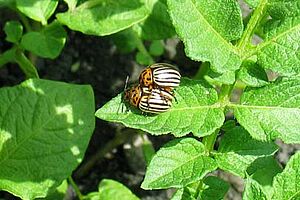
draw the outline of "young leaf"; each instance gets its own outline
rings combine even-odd
[[[229,131],[226,132],[220,143],[220,145],[217,153],[215,153],[215,158],[219,167],[224,170],[228,171],[241,177],[245,177],[246,170],[250,165],[253,162],[258,158],[273,154],[277,151],[277,147],[275,144],[268,142],[264,142],[258,141],[253,139],[246,130],[241,127],[236,127]]]
[[[270,29],[266,35],[267,40],[258,45],[256,49],[256,53],[258,57],[258,64],[264,68],[273,70],[283,75],[290,76],[297,74],[300,74],[300,68],[298,67],[300,64],[299,54],[300,52],[300,17],[296,18],[289,18],[282,21],[273,21],[269,28]]]
[[[96,116],[101,119],[113,122],[120,122],[128,127],[141,129],[155,135],[171,133],[178,137],[183,136],[191,132],[195,135],[200,137],[211,134],[218,128],[222,126],[224,119],[223,107],[217,102],[218,98],[216,90],[207,84],[201,81],[192,80],[182,77],[180,86],[176,88],[175,95],[177,101],[173,101],[173,104],[170,110],[164,113],[153,115],[149,114],[148,116],[144,115],[136,109],[129,107],[129,111],[122,111],[122,105],[128,105],[128,103],[123,104],[122,94],[120,94],[102,107],[96,112]]]
[[[246,183],[246,184],[243,196],[243,200],[268,200],[268,199],[261,186],[261,185],[254,180],[250,178],[247,178]]]
[[[82,86],[57,82],[38,79],[30,79],[17,86],[0,89],[0,165],[0,190],[5,190],[23,199],[33,199],[39,197],[44,197],[58,186],[63,180],[67,178],[81,161],[83,157],[91,135],[93,131],[95,120],[93,115],[94,111],[94,98],[91,86]]]
[[[214,71],[221,73],[229,71],[234,71],[239,68],[241,64],[241,60],[237,51],[233,45],[227,41],[238,39],[241,35],[243,28],[241,13],[238,3],[234,0],[225,1],[221,0],[212,1],[210,0],[197,1],[187,0],[168,0],[169,12],[177,33],[183,41],[185,45],[185,52],[192,60],[207,61],[211,62]]]
[[[55,58],[59,55],[61,51],[64,46],[66,39],[66,33],[62,26],[57,22],[54,22],[39,32],[29,32],[25,34],[22,38],[21,43],[22,47],[27,50],[32,52],[37,55],[46,58],[50,58],[54,59]]]
[[[123,53],[129,53],[136,49],[137,45],[137,39],[135,34],[131,28],[129,28],[114,34],[110,37],[113,41],[116,46],[117,46],[118,50],[122,52]]]
[[[268,78],[266,73],[265,70],[256,63],[252,61],[245,61],[244,63],[243,61],[242,67],[238,74],[238,79],[239,79],[245,83],[247,85],[253,87],[260,87],[265,85],[268,84]]]
[[[273,156],[266,156],[268,157],[264,157],[256,159],[247,170],[247,173],[252,176],[250,177],[259,183],[263,189],[263,190],[266,195],[270,200],[273,194],[273,189],[272,187],[273,179],[278,173],[282,172],[282,169],[274,158]]]
[[[217,177],[213,176],[209,176],[204,179],[204,183],[206,186],[206,188],[202,191],[200,195],[202,197],[199,199],[210,200],[219,200],[224,199],[224,197],[227,192],[228,191],[230,186],[229,183],[228,183],[221,179]]]
[[[47,21],[54,12],[58,4],[58,0],[42,0],[44,1],[36,0],[25,0],[27,1],[21,0],[16,0],[16,6],[18,9],[20,11],[30,18],[34,20],[38,21],[45,25],[47,24]]]
[[[149,2],[152,12],[146,20],[138,24],[139,27],[140,25],[141,31],[141,36],[143,39],[150,40],[160,40],[172,37],[176,34],[168,13],[167,10],[166,0],[151,0]]]
[[[99,198],[97,199],[110,200],[139,200],[139,198],[134,195],[129,189],[122,184],[116,181],[108,179],[105,179],[101,181],[99,185]]]
[[[159,40],[155,40],[154,42],[153,40],[149,48],[149,53],[154,56],[161,56],[164,52],[164,47],[163,42]]]
[[[214,160],[208,156],[208,155],[203,144],[195,139],[191,138],[175,139],[164,146],[155,154],[150,163],[147,169],[146,173],[145,178],[141,186],[144,189],[159,189],[172,187],[179,188],[187,186],[189,184],[197,181],[204,177],[207,173],[212,171],[216,169],[216,164]]]
[[[149,12],[144,4],[142,4],[140,0],[102,0],[98,4],[94,4],[89,1],[87,1],[75,9],[64,13],[60,13],[56,15],[59,22],[68,26],[70,29],[82,32],[86,34],[101,36],[108,35],[115,33],[130,27],[133,25],[142,21],[149,15]]]
[[[18,43],[18,42],[21,38],[22,37],[23,29],[22,25],[17,21],[9,21],[5,23],[4,29],[6,36],[5,40],[14,43]]]
[[[300,152],[297,152],[296,154],[292,156],[288,163],[283,172],[279,174],[275,177],[273,185],[274,189],[274,194],[272,198],[272,200],[286,200],[295,199],[295,200],[300,198],[300,175],[299,177],[300,169]]]
[[[261,140],[267,140],[279,138],[288,143],[299,143],[300,141],[300,99],[299,92],[300,94],[300,77],[296,77],[292,78],[284,78],[261,88],[250,88],[246,89],[241,97],[241,104],[231,104],[231,106],[234,110],[235,116],[240,124],[245,127],[252,137]]]

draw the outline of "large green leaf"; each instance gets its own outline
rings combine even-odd
[[[26,200],[46,196],[48,192],[55,189],[63,180],[67,178],[81,161],[83,157],[94,128],[94,100],[92,88],[89,86],[82,86],[38,79],[30,79],[17,86],[0,89],[0,190],[5,190]]]
[[[204,136],[212,133],[223,124],[224,118],[223,107],[217,101],[218,98],[216,90],[212,88],[206,83],[198,81],[182,78],[180,87],[176,88],[175,95],[177,101],[174,101],[170,110],[164,113],[153,115],[144,115],[136,109],[129,107],[127,111],[122,111],[122,107],[129,104],[123,104],[122,94],[120,94],[102,107],[96,112],[96,116],[101,119],[113,122],[120,122],[129,127],[141,129],[155,135],[171,133],[179,137],[187,134],[191,132],[197,136]]]
[[[168,143],[159,150],[153,157],[147,169],[145,177],[141,187],[144,189],[159,189],[173,187],[177,188],[181,188],[189,184],[197,181],[203,178],[207,173],[212,171],[216,169],[216,164],[214,160],[208,156],[208,153],[205,149],[204,145],[200,142],[195,139],[191,138],[183,138],[174,140]]]
[[[289,18],[282,20],[272,20],[267,24],[265,28],[266,36],[266,40],[259,45],[258,45],[255,53],[258,55],[258,61],[259,65],[266,69],[270,69],[283,75],[292,76],[290,75],[300,74],[300,37],[300,17],[295,18]]]
[[[176,34],[168,13],[167,10],[166,0],[150,0],[149,3],[152,11],[148,18],[144,21],[140,23],[139,24],[139,25],[141,29],[141,34],[142,38],[149,40],[159,40],[168,38],[173,36]]]
[[[43,24],[47,24],[47,21],[51,16],[54,12],[58,4],[58,0],[16,0],[16,7],[23,13],[30,18],[40,22]]]
[[[277,151],[277,147],[274,143],[264,142],[258,141],[253,139],[246,130],[241,127],[236,127],[225,133],[224,137],[222,139],[218,150],[215,154],[215,158],[219,167],[224,170],[225,170],[242,177],[245,177],[247,168],[253,162],[258,158],[273,154]]]
[[[272,198],[272,200],[296,200],[300,199],[300,175],[299,177],[300,171],[300,152],[298,152],[293,156],[292,156],[288,163],[283,172],[277,175],[274,180],[273,186],[274,190],[274,194]]]
[[[55,22],[47,26],[39,32],[29,32],[25,34],[22,38],[21,42],[21,46],[25,49],[39,56],[46,58],[50,58],[54,59],[55,58],[59,55],[61,51],[64,46],[66,39],[66,33],[62,26],[57,22]]]
[[[227,0],[229,1],[217,0],[213,1],[209,0],[197,1],[199,0],[168,0],[169,12],[177,33],[183,41],[185,45],[185,51],[187,55],[194,60],[205,61],[211,62],[213,70],[220,73],[228,71],[234,71],[239,68],[241,64],[241,60],[237,51],[233,45],[227,41],[239,39],[243,30],[242,20],[240,8],[235,0]]]
[[[116,181],[108,179],[105,179],[101,181],[99,185],[99,198],[97,199],[106,200],[139,200],[139,198],[134,195],[129,189],[122,184]]]
[[[247,178],[246,183],[245,190],[244,188],[243,200],[268,200],[268,199],[262,188],[262,186],[254,180],[250,178]]]
[[[149,11],[145,5],[139,0],[104,0],[92,5],[87,4],[93,2],[87,1],[80,6],[75,9],[64,13],[60,13],[56,15],[57,19],[62,23],[68,26],[70,29],[82,32],[86,34],[96,35],[100,36],[109,35],[125,29],[135,24],[144,20],[149,15]]]
[[[234,109],[235,116],[240,124],[247,129],[248,132],[255,138],[261,140],[267,140],[279,138],[288,143],[299,143],[300,141],[300,99],[299,92],[300,94],[300,77],[296,77],[294,78],[284,78],[264,87],[258,88],[250,88],[246,89],[241,97],[241,101],[240,104],[233,104],[229,105]]]

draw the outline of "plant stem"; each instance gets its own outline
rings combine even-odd
[[[20,67],[21,69],[25,74],[27,79],[32,78],[39,78],[39,76],[37,71],[35,67],[28,59],[24,54],[22,50],[18,49],[17,51],[16,49],[15,57],[16,61]]]
[[[72,177],[70,177],[72,176],[68,177],[68,180],[72,186],[75,192],[79,199],[79,200],[83,200],[83,196],[79,189],[77,185],[74,181]]]
[[[199,181],[198,185],[194,194],[194,198],[197,199],[198,199],[198,197],[200,193],[201,189],[202,191],[203,183],[203,179]]]
[[[231,93],[233,88],[234,84],[230,85],[224,84],[221,86],[221,90],[219,94],[219,102],[221,102],[223,104],[227,104],[229,102]]]
[[[138,50],[147,57],[148,57],[151,64],[155,63],[154,62],[153,58],[152,57],[149,53],[144,45],[143,41],[142,40],[138,35],[136,32],[136,31],[133,30],[135,36],[137,47]]]
[[[237,44],[237,47],[242,55],[244,55],[244,52],[247,46],[247,45],[251,44],[251,41],[255,30],[260,21],[264,18],[266,9],[266,6],[268,2],[268,0],[261,0],[259,4],[255,10],[254,10],[253,14],[250,19],[247,25],[246,29],[243,33],[243,34],[241,38]]]
[[[213,151],[214,146],[217,136],[219,132],[219,129],[217,129],[213,134],[203,137],[202,142],[204,146],[205,146],[208,151],[209,152]]]
[[[203,62],[200,66],[196,74],[193,78],[194,79],[203,79],[204,77],[207,73],[209,69],[210,64],[208,63],[210,62]]]
[[[31,25],[30,24],[28,18],[23,15],[22,13],[18,12],[17,12],[20,18],[20,19],[22,22],[26,30],[26,32],[28,32],[32,31]]]

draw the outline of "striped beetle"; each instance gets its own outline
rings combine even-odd
[[[165,63],[157,63],[148,67],[142,71],[139,78],[139,82],[142,87],[147,87],[151,92],[152,88],[162,88],[167,91],[172,91],[175,87],[179,86],[180,82],[181,75],[180,74],[172,65]]]
[[[124,98],[132,105],[138,108],[143,112],[148,113],[161,113],[167,111],[172,105],[173,94],[172,94],[168,91],[155,88],[150,91],[149,92],[148,88],[143,88],[139,85],[138,85],[126,90]]]

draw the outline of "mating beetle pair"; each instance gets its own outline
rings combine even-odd
[[[172,65],[164,63],[158,63],[150,66],[141,72],[139,79],[139,84],[125,91],[125,99],[129,101],[130,104],[140,109],[141,111],[149,113],[159,113],[167,111],[172,105],[172,101],[174,98],[173,89],[178,86],[179,86],[180,82],[181,75],[178,71],[174,69]]]

